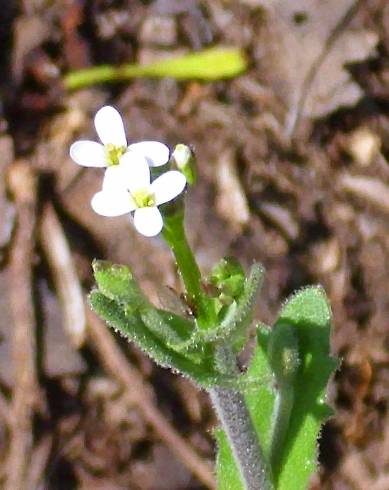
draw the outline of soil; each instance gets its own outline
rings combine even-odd
[[[90,264],[95,257],[128,264],[151,299],[157,303],[163,286],[180,290],[173,260],[162,238],[147,239],[139,235],[125,218],[106,219],[94,214],[88,203],[101,184],[100,169],[80,169],[68,157],[69,144],[80,138],[94,139],[93,116],[102,105],[111,104],[121,111],[131,141],[158,140],[172,146],[180,142],[193,146],[198,162],[199,182],[187,195],[187,225],[189,238],[204,273],[222,256],[236,255],[247,268],[255,259],[264,265],[268,274],[258,305],[258,318],[271,325],[283,300],[299,286],[322,283],[330,299],[334,320],[332,347],[343,363],[329,385],[329,399],[337,414],[324,426],[319,443],[320,470],[312,479],[311,489],[356,490],[387,490],[389,486],[389,122],[389,4],[384,0],[338,1],[346,16],[337,15],[321,1],[321,22],[308,24],[317,3],[299,0],[291,18],[288,8],[276,1],[276,16],[266,1],[128,0],[0,0],[0,173],[0,252],[1,266],[0,277],[0,479],[7,490],[40,489],[76,489],[191,490],[207,488],[199,473],[193,472],[185,454],[180,455],[147,418],[142,403],[150,399],[162,420],[194,450],[205,471],[215,452],[212,434],[215,418],[207,396],[176,375],[156,367],[135,348],[116,338],[127,370],[133,367],[144,384],[141,398],[131,400],[131,386],[123,389],[123,380],[94,337],[71,332],[65,315],[76,308],[63,293],[50,249],[62,238],[70,251],[65,268],[75,269],[85,295],[94,284]],[[65,91],[62,77],[69,71],[105,63],[146,62],[216,45],[238,46],[245,51],[249,64],[247,71],[235,79],[212,82],[141,79],[89,87],[75,92]],[[309,85],[303,85],[317,59],[330,63]],[[299,39],[296,26],[304,26],[305,44],[290,54],[286,49]],[[357,36],[346,50],[342,35]]]

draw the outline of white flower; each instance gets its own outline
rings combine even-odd
[[[96,114],[94,120],[95,127],[101,143],[93,141],[85,140],[77,141],[70,146],[70,156],[77,164],[88,167],[108,167],[107,173],[115,172],[121,161],[123,156],[130,152],[142,155],[150,166],[157,167],[166,164],[169,159],[169,148],[162,143],[155,141],[144,141],[127,146],[127,141],[123,121],[118,111],[114,108],[110,106],[103,106]]]
[[[149,237],[157,235],[163,229],[163,220],[158,206],[175,198],[184,190],[186,183],[184,175],[178,171],[167,171],[150,184],[150,170],[147,160],[139,153],[127,153],[122,156],[118,172],[108,174],[104,180],[102,190],[92,197],[91,205],[94,211],[101,215],[110,217],[123,215],[134,211],[134,224],[137,230],[142,234]]]

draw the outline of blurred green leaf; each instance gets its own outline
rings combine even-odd
[[[99,83],[110,82],[118,82],[140,77],[161,78],[168,77],[180,80],[193,80],[214,81],[238,76],[247,69],[247,61],[245,55],[240,49],[223,47],[214,47],[203,51],[191,53],[182,56],[159,61],[147,64],[127,64],[119,66],[104,65],[71,72],[64,77],[64,84],[67,89],[73,90]]]

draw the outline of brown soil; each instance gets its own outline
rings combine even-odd
[[[360,91],[354,103],[344,106],[333,102],[317,110],[302,111],[292,129],[284,122],[294,110],[289,98],[293,85],[281,77],[287,62],[275,54],[289,25],[275,26],[262,1],[130,0],[23,0],[0,0],[0,173],[0,261],[0,316],[0,479],[8,490],[39,489],[75,489],[192,490],[206,488],[208,464],[215,457],[211,431],[215,421],[207,396],[187,381],[156,367],[135,348],[117,339],[124,355],[117,366],[109,356],[116,355],[98,335],[100,323],[79,350],[74,346],[80,339],[66,333],[64,311],[73,310],[61,300],[59,275],[50,253],[59,236],[71,249],[68,265],[75,268],[86,294],[93,284],[90,262],[95,257],[129,264],[152,299],[156,301],[162,285],[179,288],[172,259],[162,239],[147,240],[136,233],[125,218],[108,220],[93,214],[88,202],[101,183],[99,170],[80,170],[68,157],[69,144],[80,137],[94,138],[92,118],[98,108],[110,102],[122,112],[131,141],[150,139],[194,145],[198,161],[200,179],[187,197],[189,237],[204,272],[223,255],[236,255],[246,266],[258,259],[267,269],[266,282],[257,308],[262,321],[272,322],[283,299],[295,289],[308,284],[322,283],[329,296],[334,314],[333,350],[343,362],[328,390],[337,415],[325,425],[320,442],[320,472],[312,479],[312,489],[388,490],[389,486],[389,205],[389,9],[386,0],[359,1],[339,29],[374,35],[375,49],[365,48],[343,60],[328,76],[328,82],[346,73],[353,88]],[[236,79],[209,84],[145,79],[90,88],[72,93],[64,91],[60,78],[70,70],[103,63],[144,62],[217,44],[239,46],[246,51],[250,66],[246,73]],[[193,451],[189,454],[175,450],[170,430]],[[295,24],[304,24],[307,13],[301,10],[294,15]],[[159,417],[160,428],[150,422],[150,405]],[[319,31],[307,31],[307,46]],[[315,2],[298,1],[309,10]],[[134,385],[122,387],[131,374]],[[195,471],[192,456],[198,457],[199,469]],[[335,54],[344,48],[329,45]]]

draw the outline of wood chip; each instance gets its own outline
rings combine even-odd
[[[40,234],[41,242],[53,273],[54,280],[63,311],[64,327],[74,347],[79,348],[83,345],[86,335],[86,323],[83,292],[79,281],[68,243],[61,225],[52,204],[47,204],[44,209],[42,218]]]
[[[11,406],[12,413],[11,436],[7,466],[7,479],[4,490],[28,490],[27,474],[33,441],[32,425],[33,409],[37,401],[38,389],[36,366],[35,316],[33,302],[32,279],[32,256],[35,244],[36,182],[30,164],[21,161],[12,166],[9,175],[9,186],[15,200],[17,215],[17,226],[10,258],[10,298],[13,320],[13,343],[12,347],[15,373],[15,386],[13,390]]]
[[[389,186],[377,179],[363,176],[355,176],[348,174],[343,174],[338,177],[338,184],[341,190],[348,192],[379,209],[389,214]]]

